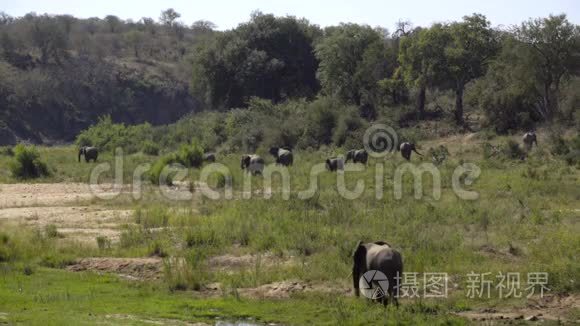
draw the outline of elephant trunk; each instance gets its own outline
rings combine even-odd
[[[83,153],[83,149],[80,149],[78,155],[78,162],[82,161],[81,160],[81,156]]]
[[[417,149],[413,149],[414,152],[420,156],[424,156],[416,150]]]

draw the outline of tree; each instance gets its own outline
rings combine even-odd
[[[435,24],[431,28],[425,29],[419,28],[401,39],[399,54],[399,62],[401,66],[400,72],[409,87],[413,87],[417,89],[416,109],[419,119],[423,118],[424,114],[427,88],[440,87],[444,84],[448,76],[446,59],[445,54],[445,47],[452,40],[447,25]]]
[[[199,20],[195,22],[194,22],[191,27],[194,31],[204,33],[213,31],[216,27],[217,29],[217,25],[210,21],[203,20]]]
[[[48,16],[41,16],[39,17],[35,18],[29,31],[30,38],[35,46],[41,51],[41,61],[46,64],[51,58],[57,63],[60,64],[60,59],[66,55],[66,51],[68,44],[68,40],[65,32],[61,24],[60,24],[54,19]]]
[[[455,92],[456,101],[454,114],[457,125],[464,125],[463,108],[463,97],[466,84],[475,79],[484,75],[489,61],[497,52],[498,48],[497,36],[490,26],[490,22],[482,14],[474,14],[470,16],[463,17],[463,21],[454,23],[449,26],[450,42],[445,49],[445,62],[451,83],[451,87]]]
[[[109,15],[105,17],[105,20],[109,28],[110,33],[114,33],[118,32],[119,29],[122,24],[122,22],[117,16],[111,15]]]
[[[320,60],[320,64],[317,75],[322,87],[322,92],[327,95],[336,96],[345,102],[360,105],[368,101],[378,90],[378,81],[387,77],[386,45],[383,36],[377,31],[367,26],[352,24],[341,24],[340,26],[327,28],[325,32],[326,36],[316,47],[316,56]]]
[[[530,49],[530,62],[529,69],[533,69],[537,82],[542,86],[541,91],[543,99],[541,111],[545,119],[549,120],[553,118],[558,109],[558,95],[559,97],[562,82],[569,77],[571,70],[577,67],[579,59],[577,55],[578,47],[579,28],[568,21],[565,14],[555,16],[551,15],[547,18],[532,19],[522,24],[516,31],[516,37]]]
[[[136,58],[140,58],[140,52],[139,52],[143,45],[145,37],[144,38],[143,32],[137,30],[133,30],[126,33],[125,36],[127,43],[130,44],[133,50],[134,54]]]
[[[312,97],[318,89],[318,85],[315,74],[318,63],[314,55],[312,44],[316,29],[306,21],[300,21],[292,17],[277,17],[255,13],[250,21],[231,31],[217,34],[214,40],[200,44],[194,58],[194,67],[192,87],[193,93],[205,99],[206,104],[221,108],[244,107],[251,97],[259,97],[278,102],[284,99],[296,97]]]
[[[161,24],[162,24],[166,25],[170,27],[174,25],[175,20],[182,16],[172,8],[170,8],[163,11],[162,12],[159,19]]]
[[[490,64],[486,75],[475,82],[466,95],[466,99],[472,106],[477,107],[485,114],[484,126],[493,128],[497,133],[505,133],[511,130],[523,129],[528,130],[533,128],[534,123],[542,119],[541,111],[542,99],[541,93],[536,86],[535,76],[529,59],[531,50],[515,39],[513,35],[506,33],[503,37],[499,54]]]

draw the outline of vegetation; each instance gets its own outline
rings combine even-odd
[[[273,179],[273,198],[266,200],[259,193],[247,200],[236,200],[242,190],[243,173],[239,170],[238,153],[225,155],[219,160],[230,168],[234,189],[234,200],[195,199],[168,203],[154,188],[146,188],[142,201],[132,202],[123,197],[103,203],[109,207],[135,208],[134,215],[120,226],[120,240],[112,242],[104,236],[83,244],[62,236],[58,226],[50,225],[44,229],[16,228],[3,223],[0,250],[2,278],[1,297],[10,298],[18,294],[17,283],[23,290],[22,298],[4,306],[10,320],[30,321],[47,315],[38,304],[56,309],[65,303],[72,308],[58,318],[68,322],[86,317],[89,311],[97,321],[116,313],[133,314],[143,319],[168,319],[206,321],[216,317],[238,319],[252,317],[262,322],[332,323],[342,319],[354,323],[382,320],[423,324],[464,322],[451,313],[498,304],[496,299],[465,299],[465,275],[471,271],[518,272],[546,271],[550,275],[548,287],[555,293],[578,293],[578,284],[570,281],[577,278],[578,216],[574,206],[578,195],[578,169],[569,166],[548,147],[534,148],[523,161],[509,154],[485,159],[477,142],[467,146],[449,142],[443,148],[435,141],[423,140],[423,151],[432,148],[435,153],[448,153],[439,166],[442,178],[442,199],[432,198],[430,177],[424,179],[424,197],[417,201],[413,195],[413,177],[403,177],[403,199],[394,199],[392,183],[394,170],[404,160],[397,155],[389,158],[385,165],[384,198],[375,199],[375,180],[374,159],[365,171],[347,174],[347,188],[352,189],[356,180],[361,179],[368,185],[361,198],[354,201],[342,199],[337,192],[335,174],[326,172],[319,176],[319,193],[307,200],[298,199],[295,192],[309,188],[309,167],[330,154],[324,151],[296,151],[296,163],[291,169],[291,197],[284,201],[280,192],[281,180]],[[386,239],[403,252],[406,270],[420,272],[441,271],[449,273],[458,285],[447,300],[404,300],[398,312],[384,314],[382,308],[344,295],[305,292],[286,299],[252,301],[237,294],[244,289],[287,280],[296,280],[333,289],[348,289],[352,246],[359,240]],[[88,273],[75,274],[55,269],[69,265],[76,257],[163,257],[163,275],[159,281],[141,283]],[[451,173],[463,159],[482,167],[482,175],[468,188],[479,193],[478,201],[462,201],[452,192]],[[213,268],[210,259],[222,255],[275,256],[286,264],[255,263],[231,267],[225,273]],[[72,155],[71,164],[85,166],[74,160],[74,147],[67,151],[49,149],[46,158],[57,161]],[[216,282],[223,285],[217,298],[202,297],[207,286]],[[125,161],[149,162],[155,158],[133,153]],[[497,146],[509,143],[510,138],[500,136],[488,141]],[[252,186],[255,191],[263,186],[260,177],[252,177]],[[525,305],[524,298],[513,301],[502,301],[502,305]],[[313,305],[317,308],[297,313],[297,309]],[[187,180],[196,180],[196,169],[192,169]],[[564,139],[568,147],[578,140]],[[27,306],[27,314],[20,313],[23,305]],[[194,300],[190,291],[194,293],[202,296]],[[144,308],[153,302],[156,309]]]
[[[40,157],[35,147],[28,147],[21,144],[14,147],[14,157],[10,164],[10,170],[13,176],[20,179],[28,179],[37,178],[49,175],[50,173],[46,164]]]
[[[22,138],[37,143],[72,139],[82,130],[96,123],[160,125],[174,122],[188,113],[203,110],[213,112],[240,112],[256,106],[258,100],[273,103],[263,109],[284,105],[289,110],[288,115],[299,120],[300,108],[322,96],[331,98],[332,107],[326,108],[336,117],[344,114],[343,108],[352,106],[363,120],[375,121],[383,116],[399,116],[393,121],[402,127],[424,119],[447,118],[462,128],[478,127],[475,117],[483,116],[483,126],[504,133],[533,128],[545,122],[561,122],[570,125],[578,121],[578,82],[579,28],[562,15],[531,19],[509,31],[494,27],[485,16],[478,14],[466,16],[460,21],[413,28],[409,22],[401,22],[392,34],[385,29],[353,24],[343,24],[322,29],[304,19],[281,17],[255,12],[248,21],[229,31],[217,32],[211,22],[201,21],[187,27],[179,21],[180,14],[171,9],[163,12],[158,23],[148,17],[136,22],[124,21],[117,17],[78,19],[73,17],[29,14],[15,18],[3,13],[0,28],[0,105],[7,109],[0,112],[0,145],[12,145]],[[100,146],[94,137],[106,137],[89,128],[76,141]],[[142,145],[135,148],[123,143],[107,142],[107,146],[125,146],[127,151],[141,151]],[[146,140],[152,140],[149,132],[127,128],[126,133],[146,133]],[[216,134],[210,147],[220,142],[221,128]],[[278,113],[267,111],[262,114],[273,116]],[[44,119],[37,120],[42,110]]]
[[[58,204],[60,209],[73,212],[83,224],[84,209],[98,207],[98,220],[91,230],[106,227],[111,234],[90,233],[86,242],[76,238],[80,233],[30,215],[15,222],[3,217],[0,224],[0,323],[117,323],[152,323],[239,321],[292,324],[467,324],[457,313],[467,310],[528,305],[525,297],[499,301],[497,297],[468,299],[465,277],[468,273],[547,272],[550,292],[559,296],[580,294],[578,252],[580,227],[577,203],[580,196],[580,102],[578,64],[580,29],[563,15],[532,19],[508,31],[494,27],[483,15],[473,14],[458,21],[413,28],[409,22],[400,22],[395,32],[350,23],[322,29],[306,20],[254,12],[248,22],[220,33],[211,22],[200,21],[186,27],[175,10],[168,9],[156,20],[124,21],[117,17],[78,19],[73,17],[30,14],[16,18],[0,13],[0,145],[12,145],[26,139],[33,143],[75,140],[74,145],[32,147],[21,145],[0,148],[0,183],[15,183],[40,177],[42,182],[85,182],[101,163],[112,167],[101,174],[98,181],[107,184],[121,176],[124,192],[106,201],[80,195]],[[386,240],[402,252],[406,272],[449,274],[449,297],[445,299],[404,299],[400,308],[385,308],[350,296],[352,248],[359,241]],[[323,171],[316,177],[316,193],[305,200],[298,194],[312,186],[311,168],[350,149],[362,148],[365,131],[376,122],[395,128],[398,142],[413,141],[426,156],[413,156],[411,164],[435,163],[441,178],[441,198],[431,191],[435,177],[424,177],[422,198],[416,199],[414,175],[403,174],[400,199],[394,186],[397,168],[406,163],[397,152],[383,158],[373,158],[362,170],[343,173],[348,190],[364,181],[364,191],[355,201],[340,197],[336,173]],[[294,148],[288,198],[282,190],[284,179],[275,174],[270,185],[263,176],[252,176],[239,169],[241,153],[258,153],[269,163],[275,162],[267,150],[274,145]],[[64,270],[79,264],[78,258],[142,259],[161,263],[157,275],[137,281],[109,274]],[[462,174],[459,180],[464,189],[477,192],[478,200],[462,200],[454,190],[457,167],[472,162],[482,171],[474,181]],[[284,299],[261,297],[264,286],[281,284],[289,281],[301,288]],[[227,166],[227,174],[215,173],[201,181],[204,152],[217,152],[217,163]],[[78,146],[95,145],[100,151],[97,165],[77,161]],[[527,151],[521,145],[521,130],[538,129],[538,143]],[[20,211],[22,199],[0,201],[1,209]],[[230,190],[233,198],[210,199],[203,194],[208,187],[224,196]],[[138,197],[126,190],[137,185],[138,178],[145,182]],[[186,200],[171,200],[164,191],[180,193]],[[34,201],[40,212],[50,204]],[[219,259],[238,259],[221,267]],[[377,165],[382,166],[385,175],[377,177]],[[123,157],[115,157],[117,148],[123,149]],[[576,310],[568,320],[578,320]],[[158,187],[163,181],[173,187]]]

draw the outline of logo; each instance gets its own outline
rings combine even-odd
[[[366,130],[364,135],[363,142],[365,150],[373,157],[376,158],[384,157],[389,153],[396,151],[396,147],[398,144],[398,136],[396,132],[393,128],[383,124],[374,124]]]
[[[379,299],[385,296],[388,290],[389,286],[389,282],[385,274],[380,271],[374,270],[369,270],[363,274],[359,280],[359,287],[362,294],[366,297],[370,299]]]

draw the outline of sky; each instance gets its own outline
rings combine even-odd
[[[180,20],[188,25],[197,20],[208,20],[216,24],[219,30],[235,28],[238,24],[249,20],[250,14],[256,10],[281,16],[290,15],[306,19],[322,27],[348,22],[384,27],[392,29],[398,20],[407,20],[412,22],[414,26],[427,26],[435,22],[460,20],[462,16],[471,14],[475,12],[485,14],[495,27],[499,25],[507,26],[521,23],[529,18],[543,17],[553,14],[567,13],[569,21],[580,25],[580,0],[410,0],[285,0],[182,0],[170,1],[126,0],[0,0],[0,10],[14,16],[21,16],[30,12],[54,14],[70,14],[79,18],[102,17],[110,14],[126,19],[138,20],[142,17],[158,18],[161,11],[168,8],[173,8],[182,15]]]

